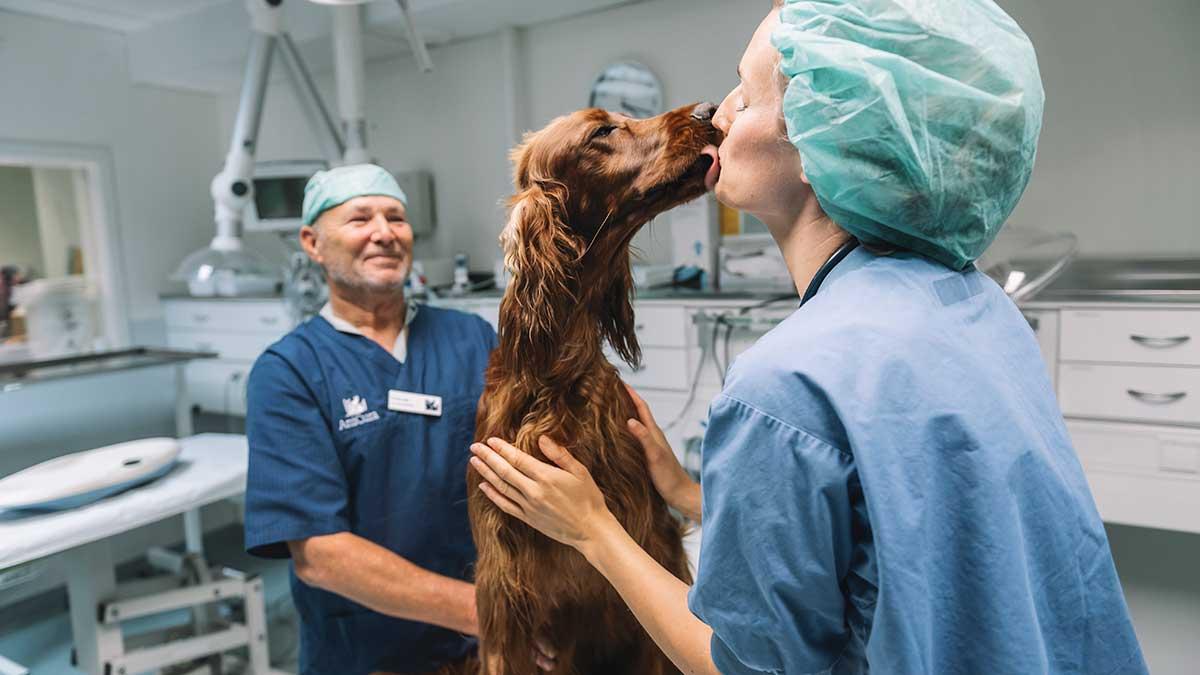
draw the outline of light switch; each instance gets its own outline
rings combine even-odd
[[[1200,474],[1200,445],[1177,442],[1164,442],[1161,447],[1159,465],[1161,470],[1178,473]]]

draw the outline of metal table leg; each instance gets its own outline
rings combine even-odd
[[[119,624],[105,624],[97,621],[96,610],[100,603],[112,599],[116,591],[116,581],[114,564],[108,540],[100,540],[63,553],[64,569],[68,578],[68,592],[72,630],[76,651],[77,667],[90,675],[125,675],[121,673],[105,674],[105,663],[123,654],[124,646]]]

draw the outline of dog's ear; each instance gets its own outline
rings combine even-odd
[[[635,368],[639,366],[641,361],[641,353],[636,334],[634,313],[631,294],[634,285],[628,255],[619,257],[613,264],[617,269],[611,276],[610,285],[600,297],[601,305],[598,312],[601,333],[624,362]]]
[[[530,362],[541,372],[550,367],[568,316],[579,300],[577,269],[583,252],[579,241],[561,220],[564,194],[553,184],[533,183],[512,198],[509,219],[500,237],[506,265],[512,274],[511,289],[505,296],[500,329],[503,334],[511,336],[514,353],[508,355],[509,363]]]

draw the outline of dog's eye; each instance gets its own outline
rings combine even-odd
[[[601,127],[594,131],[589,139],[589,141],[609,136],[609,135],[618,128],[612,125]]]

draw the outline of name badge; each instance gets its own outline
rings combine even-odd
[[[438,396],[395,390],[390,390],[388,394],[388,410],[437,417],[442,416],[442,398]]]

